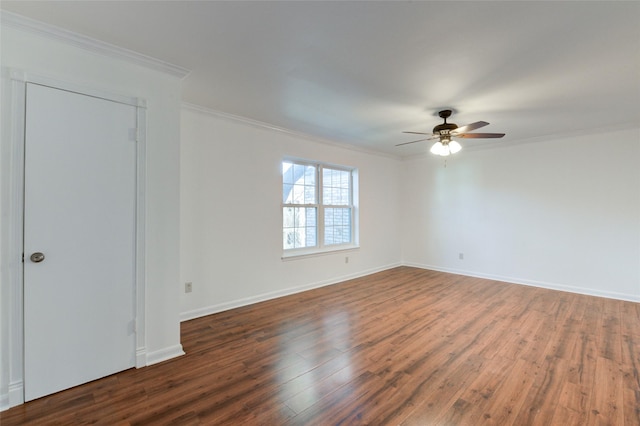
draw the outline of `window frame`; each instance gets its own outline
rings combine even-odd
[[[357,189],[358,175],[358,168],[317,161],[288,157],[284,157],[280,162],[281,235],[280,243],[283,260],[355,249],[359,248],[358,241],[359,230],[358,215],[358,193]],[[284,218],[284,211],[285,207],[302,208],[316,208],[316,246],[285,249],[283,244]],[[286,161],[295,165],[311,166],[315,167],[315,203],[301,204],[285,203],[284,196],[284,182],[283,165]],[[325,219],[324,214],[326,208],[350,208],[350,242],[325,245]],[[323,198],[324,179],[323,174],[324,169],[338,170],[349,173],[349,204],[343,205],[325,204]]]

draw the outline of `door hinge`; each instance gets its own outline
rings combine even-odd
[[[24,263],[24,253],[22,253],[22,263]]]

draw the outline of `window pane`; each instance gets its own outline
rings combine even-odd
[[[330,205],[349,205],[350,201],[349,197],[350,191],[350,172],[347,171],[323,168],[323,204]]]
[[[322,189],[322,200],[323,204],[331,204],[327,201],[330,200],[331,194],[331,188],[326,185],[326,181],[324,181],[325,184]]]
[[[295,207],[283,207],[283,248],[286,249],[312,247],[317,245],[317,208]]]
[[[288,183],[283,183],[283,203],[292,203],[292,195],[293,185]]]
[[[283,161],[282,165],[283,177],[283,204],[316,204],[316,167],[312,165],[297,164],[289,162]]]
[[[324,219],[325,223],[324,234],[324,244],[327,245],[351,243],[351,208],[326,208],[324,212]]]
[[[315,186],[316,176],[316,170],[315,166],[306,166],[305,171],[304,182],[306,185],[310,185]]]
[[[292,182],[297,183],[304,184],[304,176],[306,171],[306,167],[304,165],[298,164],[294,164],[293,167],[293,171],[294,181]]]
[[[282,164],[282,168],[283,182],[285,183],[292,184],[294,183],[293,176],[293,167],[292,169],[293,164],[289,162],[283,162]]]
[[[282,165],[283,187],[283,203],[293,203],[292,196],[293,186],[294,182],[293,177],[293,164],[289,162],[283,162]]]
[[[295,204],[304,204],[305,200],[304,187],[303,185],[294,185],[293,188],[292,199],[292,203]]]
[[[285,207],[284,209],[283,207],[283,228],[293,228],[295,224],[294,217],[294,208],[289,207]]]
[[[315,202],[315,186],[311,185],[305,185],[304,190],[304,199],[306,204],[314,204]]]
[[[303,247],[312,247],[316,246],[316,228],[312,227],[308,227],[306,228],[305,229],[305,244],[307,244]]]
[[[316,209],[314,208],[306,208],[305,211],[305,226],[307,227],[311,227],[315,228],[317,224],[316,215]]]
[[[331,187],[332,185],[332,169],[324,168],[323,171],[323,182],[325,187]]]

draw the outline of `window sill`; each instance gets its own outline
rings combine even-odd
[[[289,261],[333,254],[352,251],[358,250],[360,248],[359,245],[344,245],[337,247],[333,248],[311,249],[304,249],[296,250],[292,253],[285,253],[281,256],[282,261]]]

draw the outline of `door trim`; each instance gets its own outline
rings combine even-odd
[[[5,95],[2,99],[2,141],[0,145],[0,172],[2,179],[0,190],[1,221],[0,226],[0,322],[3,326],[0,330],[0,354],[7,354],[8,360],[2,360],[2,369],[8,368],[8,377],[0,377],[0,411],[24,403],[24,312],[23,285],[24,161],[26,88],[27,82],[134,106],[137,110],[136,195],[136,231],[135,292],[134,296],[136,345],[135,366],[140,369],[148,364],[145,325],[145,248],[146,104],[144,99],[122,96],[12,69],[2,68],[2,90]]]

